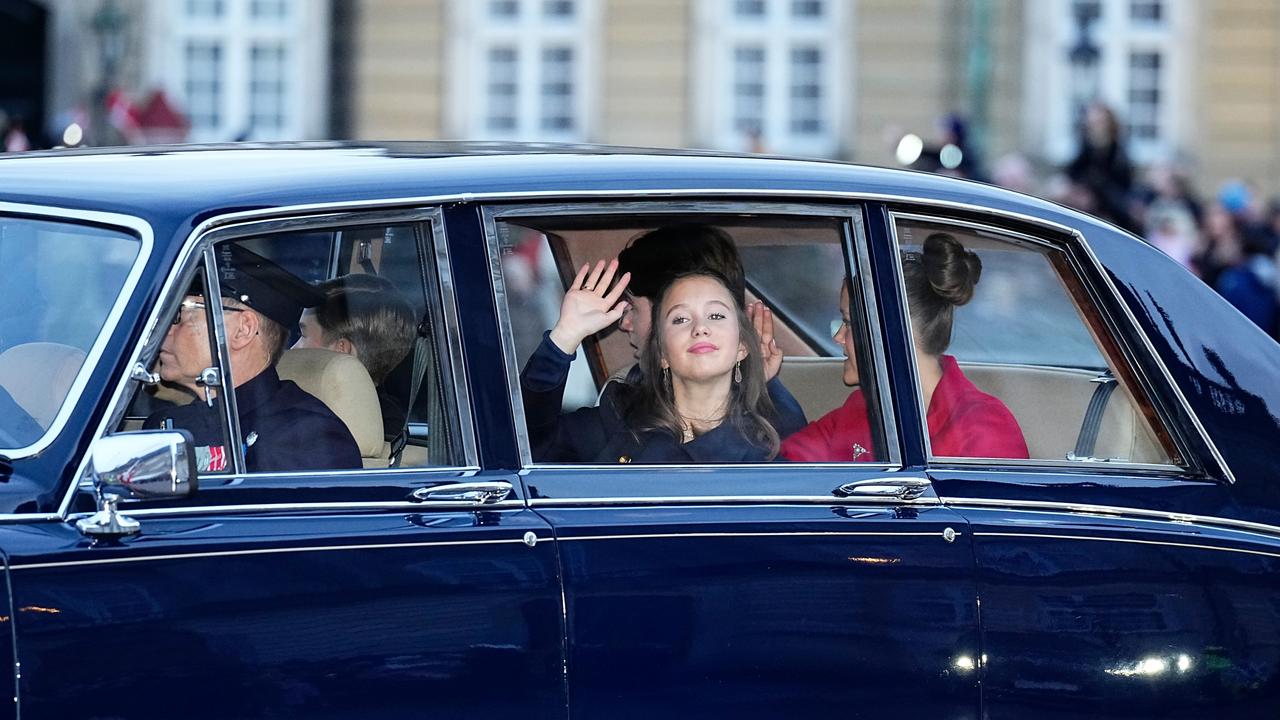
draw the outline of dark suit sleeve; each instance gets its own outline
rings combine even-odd
[[[784,386],[779,378],[775,376],[767,385],[767,390],[775,408],[776,414],[774,425],[779,437],[784,439],[804,428],[808,423],[802,407],[790,392]]]
[[[599,408],[584,408],[562,415],[561,410],[570,364],[575,356],[564,353],[550,340],[548,332],[525,366],[520,376],[521,390],[532,457],[538,462],[575,462],[592,461],[604,445],[607,435]]]

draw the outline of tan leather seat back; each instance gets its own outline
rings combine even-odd
[[[366,369],[358,359],[352,356],[323,349],[308,348],[287,350],[276,367],[281,379],[293,381],[305,391],[321,400],[344,422],[357,442],[366,467],[386,467],[388,460],[384,452],[384,437],[382,416],[376,389]]]
[[[51,425],[86,358],[86,354],[80,349],[62,344],[46,342],[34,342],[15,346],[0,354],[0,382],[20,406],[46,430]]]
[[[811,423],[844,403],[852,389],[844,385],[842,381],[844,359],[840,357],[811,358],[788,356],[783,363],[779,376],[784,385],[800,404]]]
[[[1021,427],[1031,458],[1062,460],[1074,450],[1085,414],[1096,385],[1090,382],[1097,372],[1036,367],[971,364],[962,364],[963,372],[975,386],[1001,400],[1013,414]]]

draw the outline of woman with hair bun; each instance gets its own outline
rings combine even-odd
[[[981,391],[966,378],[953,356],[943,354],[950,344],[955,307],[969,303],[981,274],[981,260],[951,235],[936,232],[925,239],[922,253],[904,253],[902,260],[913,340],[924,400],[931,448],[936,457],[1028,458],[1026,442],[1014,416],[1000,400]],[[846,280],[840,294],[841,325],[833,337],[845,350],[844,383],[855,388],[846,403],[784,440],[779,455],[794,461],[875,461],[865,399],[859,386],[859,376],[849,316],[850,283]]]

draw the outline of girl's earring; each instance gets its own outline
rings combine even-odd
[[[738,361],[735,365],[733,379],[735,383],[742,383],[741,361]]]
[[[662,377],[664,386],[668,389],[671,389],[671,385],[670,368],[665,366],[662,370]]]

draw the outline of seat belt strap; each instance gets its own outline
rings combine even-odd
[[[391,443],[391,467],[399,467],[402,450],[407,443],[408,435],[408,421],[412,414],[422,383],[430,362],[429,323],[425,315],[418,325],[413,351],[414,357],[409,397],[406,412],[406,424]],[[433,428],[428,424],[429,434]]]
[[[1093,457],[1101,425],[1109,399],[1117,385],[1116,379],[1108,374],[1097,377],[1092,381],[1097,384],[1085,413],[1074,451],[1073,456],[1080,459]]]

